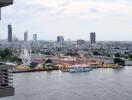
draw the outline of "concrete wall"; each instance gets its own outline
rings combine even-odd
[[[0,0],[0,7],[8,6],[9,5],[13,4],[13,0]]]
[[[0,97],[2,97],[13,96],[14,94],[14,88],[12,87],[8,88],[0,88]]]

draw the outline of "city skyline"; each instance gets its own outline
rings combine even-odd
[[[17,36],[18,38],[22,39],[24,30],[28,30],[30,35],[28,40],[32,40],[32,36],[35,32],[39,35],[38,39],[41,40],[56,40],[56,36],[60,36],[58,35],[64,36],[66,40],[70,39],[73,40],[82,39],[86,40],[90,40],[89,33],[94,31],[95,32],[96,32],[97,37],[97,41],[101,40],[103,41],[107,40],[128,41],[132,41],[132,33],[131,35],[132,29],[131,21],[132,14],[131,12],[132,8],[131,6],[132,2],[129,0],[114,0],[116,1],[110,0],[107,1],[103,0],[98,1],[94,0],[75,0],[56,0],[58,1],[50,0],[52,1],[46,0],[39,0],[35,1],[31,0],[25,1],[21,0],[17,0],[14,5],[10,6],[11,7],[2,8],[2,19],[3,19],[0,24],[1,28],[0,32],[0,36],[2,36],[2,39],[7,39],[7,28],[6,28],[8,24],[11,24],[13,29],[13,34]]]

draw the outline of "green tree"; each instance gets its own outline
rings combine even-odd
[[[52,60],[50,59],[48,59],[44,62],[47,63],[52,63]]]
[[[125,61],[119,58],[114,58],[113,60],[115,64],[121,65],[124,66],[125,65]]]
[[[93,51],[93,55],[98,55],[100,54],[96,51]]]
[[[22,60],[21,58],[16,57],[12,56],[14,57],[10,57],[9,60],[12,62],[16,62],[17,64],[21,64]]]
[[[132,60],[132,55],[129,55],[129,59]]]
[[[8,48],[3,49],[5,50],[0,50],[0,55],[2,59],[8,57],[12,55],[11,49],[10,51]]]
[[[116,53],[115,56],[116,57],[121,57],[121,54],[120,53]]]
[[[39,63],[33,62],[30,63],[30,68],[35,68],[38,64]]]

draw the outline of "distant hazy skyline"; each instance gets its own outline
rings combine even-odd
[[[13,28],[13,35],[14,33],[19,39],[23,39],[25,30],[26,31],[28,31],[30,41],[32,38],[34,33],[38,34],[38,39],[43,40],[56,40],[57,35],[61,35],[65,37],[65,40],[69,39],[73,40],[80,39],[89,40],[89,36],[90,32],[96,32],[97,38],[97,40],[114,40],[121,41],[125,40],[132,41],[132,1],[130,0],[14,0],[14,4],[11,6],[4,8],[2,8],[2,19],[0,22],[0,38],[5,39],[7,38],[7,28],[8,24],[11,24]]]

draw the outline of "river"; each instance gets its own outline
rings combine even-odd
[[[122,69],[93,69],[92,71],[83,73],[65,73],[60,71],[44,72],[23,73],[20,73],[14,74],[14,82],[15,92],[15,96],[12,97],[2,98],[4,100],[131,100],[132,98],[132,67],[126,67]]]

